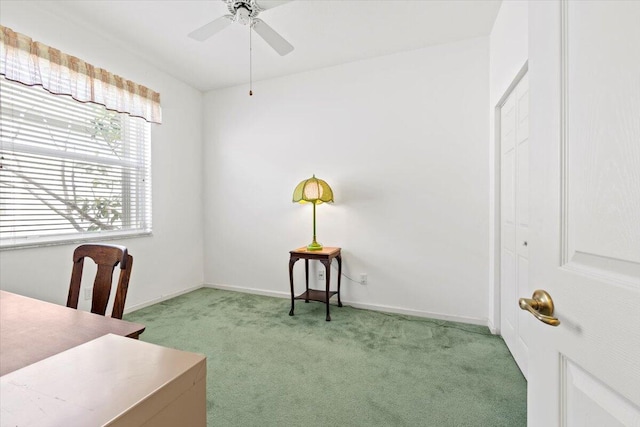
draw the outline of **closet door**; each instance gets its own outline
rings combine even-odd
[[[529,188],[529,95],[528,78],[525,74],[511,92],[500,111],[501,195],[501,334],[523,374],[527,376],[529,338],[527,329],[529,325],[525,314],[518,307],[518,297],[529,292],[528,270]]]

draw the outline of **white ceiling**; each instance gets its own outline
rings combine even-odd
[[[291,54],[281,57],[254,33],[253,38],[253,80],[255,81],[428,46],[490,34],[501,0],[294,0],[262,12],[259,17],[268,24],[296,48]],[[222,0],[171,0],[159,1],[137,0],[65,0],[52,2],[42,2],[42,6],[73,21],[81,22],[109,35],[116,42],[125,46],[139,57],[196,88],[203,91],[249,83],[249,27],[234,23],[205,42],[200,42],[187,37],[188,33],[220,16],[229,13]],[[258,0],[258,4],[267,4],[269,0]]]

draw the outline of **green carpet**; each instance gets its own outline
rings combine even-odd
[[[146,324],[142,340],[174,348],[205,354],[207,358],[207,392],[208,426],[526,426],[526,383],[501,338],[490,334],[485,327],[333,306],[331,322],[326,322],[323,303],[296,301],[295,316],[289,317],[290,300],[204,288],[126,315],[124,319]]]

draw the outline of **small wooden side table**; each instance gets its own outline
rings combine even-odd
[[[331,321],[329,300],[332,296],[337,294],[338,298],[338,306],[342,307],[340,296],[341,272],[341,248],[337,247],[325,247],[320,250],[310,251],[303,247],[290,251],[289,272],[291,295],[291,309],[289,313],[290,317],[294,315],[294,301],[297,299],[302,299],[307,303],[311,301],[325,302],[326,306],[326,321]],[[325,276],[326,290],[309,289],[309,260],[319,260],[325,267]],[[305,259],[305,269],[306,291],[297,296],[294,293],[293,270],[294,264],[300,259]],[[334,258],[338,261],[338,268],[337,291],[330,291],[330,269],[331,263]]]

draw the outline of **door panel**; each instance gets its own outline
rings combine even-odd
[[[518,144],[528,140],[529,134],[529,89],[528,76],[524,75],[519,83],[519,87],[516,95],[517,97],[517,126]]]
[[[571,262],[577,252],[605,258],[636,263],[640,268],[640,216],[631,214],[640,212],[640,171],[632,159],[640,158],[639,124],[640,110],[640,83],[638,63],[639,57],[640,23],[636,2],[589,2],[578,7],[569,2],[567,6],[566,57],[566,76],[569,93],[566,102],[567,119],[566,128],[570,139],[566,140],[568,152],[566,168],[568,182],[571,187],[566,214],[568,228],[566,261]]]
[[[516,346],[517,356],[521,360],[519,364],[522,371],[528,373],[528,358],[529,346],[528,342],[530,335],[530,331],[531,325],[526,313],[518,309],[517,304],[512,304],[516,309],[516,313],[518,317],[518,345]],[[518,288],[520,289],[515,290],[516,293],[525,292],[529,289],[529,261],[527,257],[519,256],[518,259],[517,271],[518,277]],[[515,294],[514,300],[518,300],[518,294]]]
[[[580,427],[592,425],[611,427],[620,427],[637,426],[640,422],[640,413],[637,407],[596,378],[568,359],[563,358],[561,367],[563,389],[562,398],[567,401],[564,403],[565,409],[563,416],[564,425],[571,427]]]
[[[501,297],[503,301],[501,313],[501,334],[513,355],[516,351],[513,343],[515,343],[517,330],[516,315],[517,306],[512,302],[519,298],[515,284],[516,270],[516,261],[515,254],[511,251],[503,249],[501,257],[501,280],[502,286]]]
[[[510,237],[515,237],[515,173],[516,167],[515,150],[512,150],[502,155],[502,167],[501,171],[502,179],[501,193],[502,215],[501,219],[504,227],[509,228],[514,228],[513,230],[509,230],[510,235],[508,235],[503,239],[504,245],[508,245],[509,249],[514,250],[514,242]]]
[[[529,141],[527,139],[519,144],[518,155],[518,194],[517,215],[519,228],[527,229],[529,224]],[[525,245],[518,245],[526,248],[528,247]]]
[[[531,91],[530,166],[530,280],[533,288],[547,290],[554,300],[556,317],[562,322],[558,327],[550,327],[529,316],[531,332],[528,385],[528,421],[530,426],[565,426],[640,425],[640,238],[640,25],[640,2],[599,1],[585,2],[553,1],[529,2],[529,74]]]

